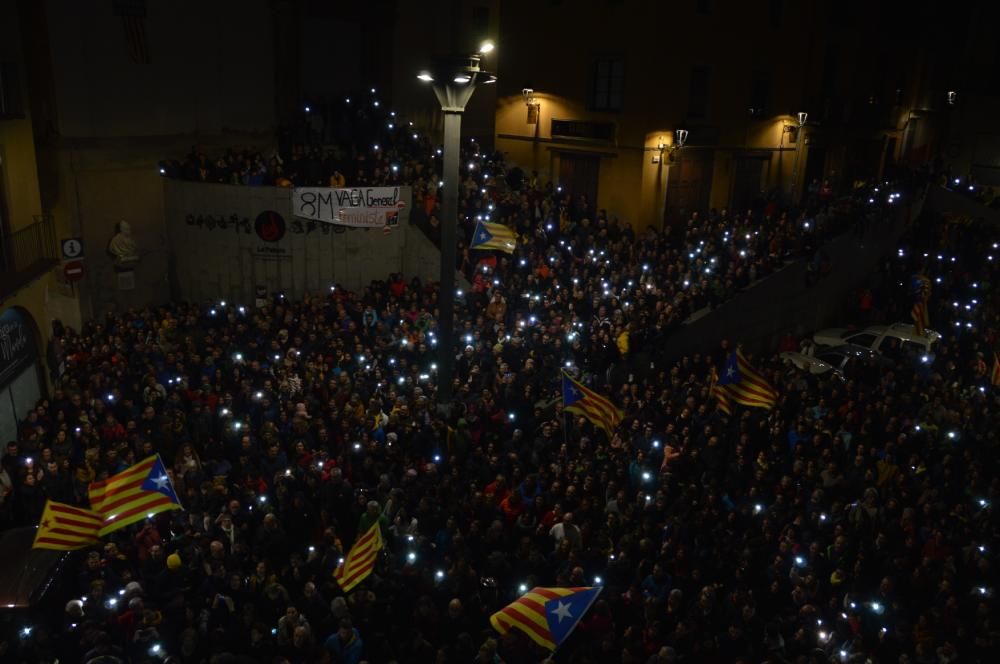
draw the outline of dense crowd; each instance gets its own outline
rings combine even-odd
[[[931,325],[944,333],[931,362],[893,351],[891,365],[856,366],[844,380],[801,372],[769,353],[749,358],[782,395],[774,410],[737,408],[730,417],[719,410],[707,383],[735,346],[707,340],[705,353],[673,359],[668,332],[701,308],[715,304],[777,269],[790,255],[812,255],[815,276],[826,270],[820,240],[851,222],[863,239],[893,200],[869,207],[867,192],[835,206],[829,197],[789,216],[772,206],[739,214],[713,211],[663,233],[643,233],[533,175],[512,177],[498,157],[466,147],[469,167],[460,204],[466,241],[459,260],[473,287],[460,298],[454,408],[438,408],[435,287],[396,275],[354,294],[339,287],[294,303],[279,292],[260,309],[235,303],[181,304],[110,314],[62,334],[67,369],[54,392],[20,423],[18,439],[3,450],[0,517],[6,526],[36,524],[46,498],[86,505],[86,486],[157,452],[169,466],[184,507],[118,533],[76,558],[64,614],[5,645],[11,661],[340,662],[542,662],[547,656],[518,631],[500,638],[487,617],[532,586],[604,586],[598,602],[556,656],[565,662],[986,662],[998,644],[995,602],[997,399],[989,376],[1000,318],[994,294],[1000,240],[977,226],[946,227],[929,214],[883,262],[875,291],[887,321],[909,317],[909,276],[924,269],[933,282]],[[414,187],[414,219],[433,235],[439,216],[434,149],[424,144],[424,159],[366,153],[360,173],[372,183],[397,176]],[[565,368],[617,403],[626,417],[611,437],[560,408],[560,373]],[[347,594],[331,575],[357,535],[378,522],[387,542],[372,577]],[[466,249],[478,217],[514,226],[523,240],[510,258]]]
[[[947,327],[931,367],[898,354],[892,371],[863,365],[844,382],[803,373],[768,355],[752,359],[782,395],[774,411],[740,409],[724,417],[709,394],[707,377],[732,348],[727,345],[615,381],[607,369],[631,352],[614,338],[615,329],[641,329],[624,299],[599,295],[587,273],[542,274],[528,247],[495,268],[501,284],[460,303],[463,334],[455,411],[441,413],[435,401],[434,288],[397,278],[356,293],[335,291],[294,304],[280,295],[260,310],[178,304],[108,316],[66,333],[67,371],[58,389],[29,415],[4,457],[4,518],[20,524],[36,523],[45,497],[84,504],[87,486],[156,450],[172,468],[185,510],[163,513],[82,555],[65,615],[8,647],[20,659],[213,661],[538,662],[546,656],[517,631],[501,639],[489,629],[487,617],[531,585],[604,585],[599,601],[557,657],[576,662],[985,661],[997,643],[994,603],[996,401],[986,366],[998,327],[990,238],[974,227],[953,228],[944,239],[921,226],[883,268],[886,284],[897,284],[926,261],[935,282],[932,322]],[[626,420],[610,439],[585,421],[560,412],[559,369],[567,366],[619,403]],[[387,545],[373,576],[345,596],[330,576],[358,532],[378,521]],[[671,264],[650,261],[650,270],[603,278],[653,284],[651,311],[665,307],[659,284]],[[889,315],[906,317],[905,294],[884,305]],[[513,297],[528,285],[544,299]]]
[[[506,310],[511,292],[530,297],[533,309],[557,302],[571,309],[582,296],[597,310],[594,299],[610,299],[603,308],[607,317],[621,304],[631,312],[612,327],[615,339],[627,330],[617,324],[629,320],[642,336],[660,337],[698,311],[719,304],[756,281],[780,269],[790,257],[810,257],[809,279],[819,279],[831,268],[821,245],[851,223],[863,228],[868,220],[849,199],[835,199],[829,182],[810,184],[802,209],[785,210],[772,195],[750,210],[693,212],[685,219],[637,234],[630,223],[595,207],[595,202],[505,162],[503,154],[490,152],[471,139],[461,146],[462,179],[459,210],[459,258],[457,266],[473,285],[471,299],[485,309],[488,303]],[[162,162],[161,171],[167,176],[199,181],[282,186],[358,186],[407,185],[413,189],[410,222],[422,228],[434,242],[440,244],[442,150],[431,145],[427,136],[376,103],[374,95],[363,103],[358,98],[336,108],[335,121],[312,126],[311,119],[329,116],[332,110],[304,115],[305,127],[288,139],[284,158],[275,150],[267,156],[253,148],[232,149],[214,161],[194,148],[183,162]],[[468,248],[478,221],[501,222],[515,229],[522,245],[515,265]],[[501,286],[498,268],[517,283],[502,284],[499,301],[492,302],[494,287]],[[346,127],[344,134],[330,134],[329,125]],[[247,172],[256,172],[259,176],[247,182]],[[568,278],[556,284],[555,273]]]

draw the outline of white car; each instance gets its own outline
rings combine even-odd
[[[794,352],[784,352],[780,354],[781,358],[788,361],[798,368],[815,375],[819,375],[832,371],[839,378],[843,379],[853,366],[863,361],[873,361],[880,364],[884,362],[879,353],[866,347],[853,344],[847,344],[831,348],[823,347],[816,349],[813,354]]]
[[[912,324],[896,323],[888,326],[882,325],[872,326],[863,330],[853,330],[845,328],[833,328],[820,331],[814,334],[813,341],[818,346],[841,346],[847,344],[862,346],[885,354],[890,345],[908,352],[918,352],[923,356],[931,356],[933,346],[941,337],[940,333],[927,329],[924,335],[918,335]],[[899,344],[892,344],[890,340],[896,340]]]

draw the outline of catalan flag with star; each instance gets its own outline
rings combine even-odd
[[[158,454],[143,460],[131,467],[102,481],[90,483],[88,490],[91,509],[103,515],[104,520],[100,533],[101,537],[159,512],[183,508],[163,463]]]
[[[765,378],[752,367],[740,350],[736,350],[728,359],[716,386],[716,397],[723,393],[726,398],[726,408],[731,400],[745,406],[770,409],[774,407],[777,401],[778,395],[775,389],[767,382]],[[724,400],[720,399],[720,406]]]
[[[84,548],[97,543],[104,519],[101,513],[49,500],[45,504],[32,549],[73,550]]]
[[[589,587],[557,588],[535,587],[490,617],[490,623],[501,635],[505,635],[512,629],[517,629],[523,632],[536,643],[544,648],[554,651],[565,642],[601,592],[602,586]]]
[[[355,541],[344,560],[333,573],[334,578],[343,591],[348,592],[371,574],[375,566],[378,555],[382,548],[383,542],[380,523],[376,521],[370,528]]]
[[[591,390],[563,371],[562,390],[564,411],[583,416],[596,426],[604,430],[610,439],[613,431],[623,419],[623,413],[608,399]]]
[[[732,415],[732,405],[726,389],[718,384],[719,380],[718,373],[714,366],[710,368],[709,379],[709,393],[716,398],[719,410],[727,415]]]
[[[478,221],[469,248],[484,250],[493,249],[512,254],[516,247],[517,237],[514,230],[502,224]]]

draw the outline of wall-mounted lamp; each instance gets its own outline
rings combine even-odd
[[[664,153],[668,147],[664,140],[662,136],[659,136],[657,142],[654,153],[651,160],[653,164],[658,164],[662,162]]]
[[[808,116],[808,112],[798,112],[797,115],[798,123],[800,127],[804,126],[807,122]]]
[[[675,149],[683,148],[687,140],[689,132],[685,129],[677,129],[675,132]]]
[[[538,125],[538,119],[540,104],[534,96],[534,90],[531,88],[522,88],[522,94],[527,110],[527,124]]]
[[[957,102],[957,91],[947,91],[947,101],[949,105],[955,105]]]

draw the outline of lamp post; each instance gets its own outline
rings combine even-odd
[[[808,113],[804,112],[797,113],[798,127],[798,134],[796,142],[795,155],[795,159],[793,165],[793,171],[791,187],[791,201],[793,205],[797,205],[796,194],[796,187],[798,176],[798,165],[801,145],[804,139],[804,133],[803,128],[807,121]]]
[[[440,253],[441,257],[439,283],[439,346],[442,350],[438,364],[438,402],[445,406],[452,400],[455,353],[454,316],[457,224],[460,177],[460,144],[462,115],[477,86],[496,82],[496,76],[480,68],[483,55],[493,50],[492,42],[484,42],[477,53],[467,56],[444,59],[438,62],[433,69],[420,71],[418,79],[431,85],[444,116],[442,217]]]

